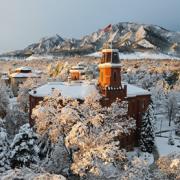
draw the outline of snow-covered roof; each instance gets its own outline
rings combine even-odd
[[[76,99],[82,99],[82,100],[86,97],[90,95],[92,92],[96,91],[96,88],[95,83],[85,82],[87,81],[82,82],[76,81],[78,82],[70,82],[72,83],[64,82],[50,82],[44,85],[39,87],[40,88],[36,88],[36,93],[34,93],[33,89],[30,93],[30,95],[37,97],[43,97],[52,95],[52,91],[56,89],[57,90],[59,90],[62,96],[67,97],[73,98]]]
[[[132,97],[144,95],[150,95],[150,92],[139,87],[133,85],[127,84],[129,83],[122,82],[122,85],[127,85],[127,97]]]
[[[30,67],[24,66],[26,67],[20,67],[15,70],[17,71],[32,71],[32,68]]]
[[[117,49],[104,49],[103,48],[102,53],[111,52],[117,52],[118,54],[119,50]]]
[[[51,96],[54,89],[59,90],[64,97],[70,97],[76,99],[83,99],[88,96],[93,92],[97,90],[96,86],[96,82],[82,81],[72,81],[71,83],[67,82],[50,82],[31,91],[29,94],[35,97],[40,97]],[[132,97],[144,95],[150,95],[150,92],[141,88],[123,82],[122,85],[127,85],[127,97]],[[35,94],[34,92],[35,90]]]
[[[9,75],[9,76],[13,78],[39,78],[40,76],[38,74],[34,73],[23,73],[19,72],[21,73],[16,72]]]

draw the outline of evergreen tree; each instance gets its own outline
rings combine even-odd
[[[154,127],[153,123],[154,125],[155,115],[154,117],[154,112],[152,103],[151,102],[147,110],[144,114],[142,118],[140,134],[140,147],[142,151],[152,153],[152,151],[154,144],[154,128],[152,127]]]
[[[9,142],[8,142],[6,130],[4,128],[0,127],[0,173],[4,173],[3,172],[10,169],[9,154]]]
[[[32,128],[30,128],[29,124],[26,124],[22,126],[21,127],[18,134],[15,137],[11,145],[11,157],[10,155],[11,160],[11,164],[12,168],[19,167],[27,166],[27,167],[32,163],[37,163],[39,158],[38,157],[39,148],[38,147],[36,144],[37,137],[35,133],[33,132]]]
[[[4,118],[6,115],[9,109],[9,100],[6,86],[1,82],[0,83],[0,118]]]

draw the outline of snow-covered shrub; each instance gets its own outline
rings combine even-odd
[[[174,145],[175,144],[172,134],[172,132],[170,132],[168,139],[168,145]]]
[[[68,79],[69,74],[70,66],[68,62],[66,62],[63,64],[62,62],[58,62],[58,63],[54,65],[50,64],[47,69],[48,73],[48,75],[52,78],[59,79],[63,81],[67,81]]]
[[[149,167],[147,162],[135,156],[136,157],[132,157],[134,158],[130,160],[124,165],[124,169],[122,169],[122,170],[119,174],[118,178],[124,180],[143,180],[150,179],[148,180],[152,179],[150,177]]]
[[[32,170],[29,168],[24,167],[20,169],[15,169],[7,171],[2,174],[0,174],[1,178],[1,180],[12,180],[10,179],[16,180],[14,179],[19,180],[66,180],[66,178],[61,175],[51,174],[48,173],[44,171],[45,172],[39,172],[37,173]]]
[[[37,135],[33,132],[32,128],[30,128],[29,124],[25,124],[20,128],[19,133],[15,136],[13,141],[10,147],[11,149],[11,157],[10,155],[11,161],[11,165],[13,168],[17,167],[30,166],[31,163],[37,163],[39,159],[38,155],[39,151],[39,149],[36,143],[37,139]]]
[[[180,154],[173,153],[173,154],[168,155],[160,158],[157,162],[157,164],[160,170],[166,175],[168,179],[172,180],[176,180],[180,179]]]
[[[1,127],[0,128],[0,173],[4,172],[5,171],[10,169],[10,164],[9,157],[10,159],[9,154],[10,156],[9,152],[10,154],[9,149],[9,144],[7,136],[6,130]]]
[[[174,92],[173,94],[172,92],[168,94],[168,97],[166,101],[165,107],[167,111],[167,115],[169,120],[169,126],[171,126],[171,122],[173,122],[175,120],[177,107],[177,103],[176,98],[174,94]]]

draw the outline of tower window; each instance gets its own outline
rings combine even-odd
[[[117,75],[115,71],[114,73],[114,81],[118,80],[117,79]]]
[[[116,52],[114,52],[112,56],[113,56],[112,59],[112,63],[119,63],[119,54]]]

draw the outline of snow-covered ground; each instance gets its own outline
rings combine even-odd
[[[178,152],[180,153],[180,137],[175,135],[175,126],[172,122],[170,127],[169,124],[166,114],[161,114],[156,116],[157,117],[156,128],[156,132],[160,132],[161,130],[162,132],[163,133],[158,133],[156,136],[155,141],[160,157],[163,156],[165,156],[174,152]],[[174,145],[169,145],[168,142],[168,138],[171,133],[174,141]],[[166,131],[167,132],[163,132],[164,131]],[[178,145],[179,147],[177,147]]]
[[[9,100],[10,104],[9,102],[10,108],[10,109],[14,109],[12,108],[17,105],[17,97],[12,97],[14,98],[10,98]]]
[[[140,151],[138,148],[135,148],[134,151],[132,151],[128,152],[128,159],[131,159],[136,156],[140,158],[142,160],[146,161],[148,165],[151,165],[154,161],[154,159],[153,154],[152,154],[145,152]]]
[[[121,59],[126,60],[147,59],[157,59],[161,60],[165,59],[174,60],[180,60],[180,58],[178,57],[173,56],[161,53],[157,53],[143,52],[135,52],[133,53],[119,53],[120,60]],[[101,52],[97,52],[93,53],[86,56],[95,57],[99,57],[97,58],[101,57]]]
[[[31,60],[45,59],[52,60],[54,57],[50,55],[46,55],[42,56],[38,55],[31,55],[31,56],[25,59],[26,60],[30,61]]]
[[[156,143],[158,150],[160,156],[165,156],[172,153],[177,152],[179,152],[180,154],[180,147],[177,147],[178,145],[180,146],[180,136],[178,141],[178,139],[175,139],[175,136],[173,136],[174,140],[174,143],[176,144],[172,145],[168,145],[168,138],[162,137],[156,137]]]

